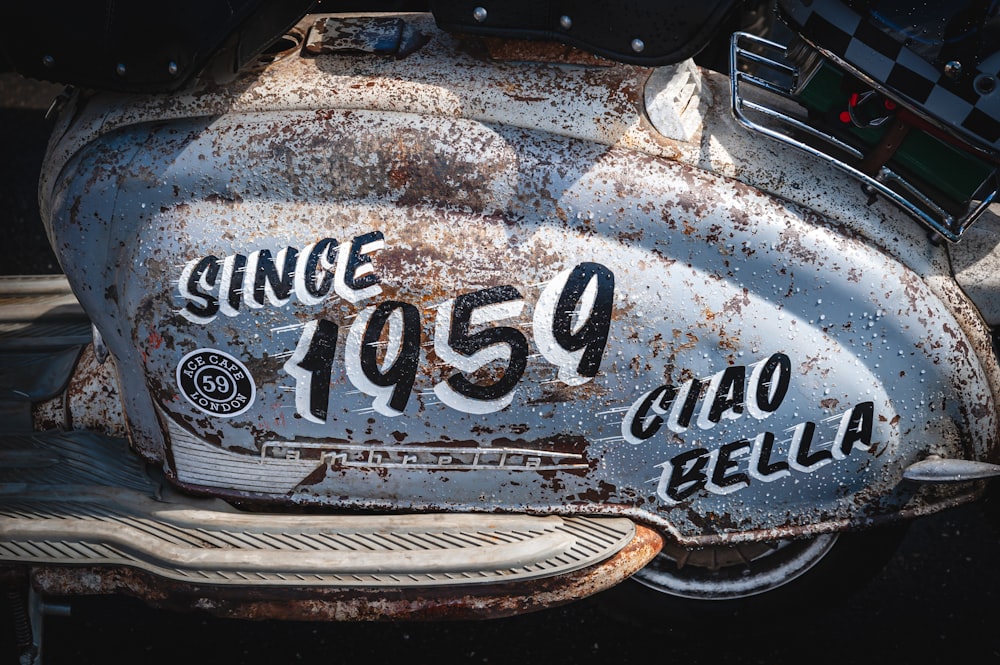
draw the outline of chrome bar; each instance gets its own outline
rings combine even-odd
[[[886,167],[881,169],[877,178],[870,176],[817,146],[806,143],[776,127],[763,125],[748,116],[749,111],[771,119],[781,126],[804,133],[859,160],[864,156],[862,152],[832,135],[814,127],[803,120],[780,110],[746,99],[741,93],[741,85],[747,85],[795,101],[792,91],[776,82],[767,79],[763,73],[751,74],[740,69],[742,65],[754,63],[797,79],[799,74],[798,67],[747,50],[742,44],[750,43],[758,47],[778,51],[784,56],[788,49],[784,46],[748,33],[734,33],[731,42],[730,64],[732,101],[731,106],[735,119],[745,127],[810,154],[857,179],[869,191],[878,193],[892,201],[917,220],[951,242],[957,242],[965,230],[997,199],[998,191],[996,171],[981,184],[979,191],[986,190],[981,200],[970,203],[965,212],[956,218],[906,178]],[[890,184],[898,186],[902,191],[892,188]]]

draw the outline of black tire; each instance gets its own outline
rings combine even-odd
[[[764,585],[750,593],[687,593],[686,597],[655,588],[649,579],[639,580],[644,577],[642,571],[626,582],[601,594],[599,603],[615,620],[641,625],[668,619],[673,622],[700,621],[709,616],[743,615],[750,616],[762,613],[772,618],[779,616],[793,616],[803,608],[822,603],[826,608],[842,603],[864,587],[881,571],[897,549],[906,532],[907,523],[871,530],[834,534],[834,541],[824,548],[823,541],[828,537],[820,537],[784,544],[781,549],[792,547],[807,553],[810,546],[823,552],[789,580]],[[741,575],[750,577],[763,575],[767,554],[757,559],[759,565],[755,567],[741,563],[724,566],[717,571],[720,578],[732,579]],[[677,564],[662,554],[649,565],[655,568]],[[689,576],[711,581],[713,571],[701,569]]]
[[[982,509],[987,522],[997,535],[1000,535],[1000,479],[994,478],[989,481],[983,497],[980,502],[981,509]]]

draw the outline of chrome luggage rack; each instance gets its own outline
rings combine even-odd
[[[759,96],[754,100],[746,99],[744,85],[752,86],[798,104],[795,93],[815,69],[810,66],[828,53],[812,52],[806,66],[811,71],[803,72],[792,61],[789,47],[748,33],[738,32],[732,36],[730,58],[733,114],[739,123],[748,128],[809,153],[859,180],[867,193],[873,195],[877,192],[894,202],[924,225],[951,242],[957,242],[968,228],[996,199],[998,192],[997,168],[981,183],[964,211],[953,213],[944,208],[941,203],[904,176],[885,165],[881,166],[873,177],[848,162],[853,159],[859,163],[866,157],[861,151],[837,137],[807,122],[804,106],[801,118],[788,110],[766,105]],[[853,75],[858,75],[868,84],[874,83],[831,56],[829,61]],[[805,143],[809,136],[818,141]]]

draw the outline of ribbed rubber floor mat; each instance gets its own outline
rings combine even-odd
[[[629,519],[609,518],[476,514],[366,515],[301,515],[245,513],[217,500],[186,497],[152,481],[124,442],[83,432],[0,437],[0,562],[21,563],[129,566],[178,581],[226,585],[392,587],[480,584],[542,578],[572,572],[608,559],[630,542],[637,531]]]

